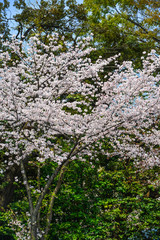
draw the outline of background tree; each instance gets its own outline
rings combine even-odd
[[[116,53],[121,53],[121,61],[127,60],[131,60],[135,63],[137,67],[141,66],[141,62],[140,58],[143,51],[149,52],[152,49],[156,49],[159,53],[160,41],[159,33],[160,25],[160,20],[159,15],[160,9],[160,5],[159,1],[137,0],[125,1],[117,0],[110,1],[110,0],[103,1],[99,0],[99,1],[84,0],[85,6],[88,12],[89,25],[88,30],[94,33],[96,46],[97,46],[99,50],[99,54],[103,55],[103,57],[107,57]]]
[[[67,0],[69,1],[61,0],[57,0],[47,1],[43,0],[35,3],[36,4],[29,4],[24,1],[26,0],[17,0],[14,2],[14,6],[21,11],[20,13],[15,15],[14,18],[17,23],[17,31],[18,29],[17,37],[20,37],[21,39],[28,38],[34,33],[41,33],[46,36],[56,31],[62,36],[62,35],[71,40],[73,36],[79,35],[83,28],[84,28],[84,24],[86,20],[86,13],[84,8],[82,4],[77,4],[75,0]]]
[[[7,15],[7,11],[9,7],[9,2],[6,0],[2,1],[4,2],[0,2],[0,50],[2,47],[2,40],[7,40],[9,38],[10,34],[10,32],[8,22]]]

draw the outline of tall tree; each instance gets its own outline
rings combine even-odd
[[[102,1],[104,0],[95,1],[97,0],[84,0],[84,3],[88,12],[89,24],[89,30],[94,33],[95,37],[96,46],[99,47],[99,51],[106,57],[115,53],[120,52],[121,54],[121,60],[131,60],[137,64],[137,67],[141,65],[141,61],[140,58],[143,51],[149,52],[152,49],[156,49],[159,53],[160,45],[160,20],[159,16],[160,10],[160,2],[153,0],[111,0],[113,1],[108,0]]]
[[[7,13],[8,7],[9,9],[9,2],[7,0],[3,0],[3,2],[0,2],[0,47],[1,49],[2,45],[1,41],[4,40],[8,39],[9,37],[9,32],[10,34],[9,27]]]
[[[18,32],[16,36],[22,39],[27,38],[33,34],[38,32],[47,35],[52,33],[56,31],[67,38],[71,39],[73,34],[77,34],[82,30],[84,26],[84,22],[86,21],[86,13],[82,4],[77,4],[75,0],[58,0],[44,1],[46,0],[37,1],[33,4],[29,4],[24,1],[26,0],[17,0],[14,2],[14,6],[21,11],[20,13],[15,15],[14,18],[18,25],[17,28]]]
[[[159,67],[159,58],[153,50],[143,61],[143,69],[135,72],[131,62],[124,62],[122,66],[117,66],[117,70],[106,75],[107,82],[102,83],[100,76],[104,66],[115,60],[116,56],[105,61],[100,58],[94,63],[86,56],[93,50],[87,47],[92,39],[86,39],[86,44],[81,40],[77,46],[68,48],[67,53],[59,50],[63,47],[58,44],[59,36],[55,33],[46,46],[36,36],[30,39],[26,54],[22,48],[22,43],[15,39],[10,45],[12,52],[18,56],[19,60],[10,65],[11,57],[7,51],[0,54],[4,66],[0,70],[1,81],[0,86],[0,106],[1,114],[0,125],[1,151],[9,158],[3,163],[2,172],[15,164],[20,166],[28,198],[30,219],[28,227],[31,240],[47,239],[52,217],[53,206],[57,193],[61,186],[65,172],[72,161],[81,160],[87,155],[96,156],[95,145],[101,146],[101,139],[107,137],[113,145],[114,151],[105,153],[107,157],[117,155],[126,159],[137,159],[136,165],[141,168],[159,165],[159,133],[156,126],[156,121],[160,113],[159,104],[159,76],[155,73]],[[41,169],[49,162],[53,170],[42,187],[40,180]],[[40,213],[45,198],[51,185],[55,180],[55,185],[48,197],[46,221],[40,218]],[[34,175],[28,176],[26,169],[28,165],[36,167],[39,181],[31,185]],[[35,192],[39,193],[38,199],[35,198]]]

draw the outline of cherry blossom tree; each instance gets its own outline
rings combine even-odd
[[[92,63],[89,55],[94,49],[89,48],[90,38],[78,42],[76,47],[68,46],[68,50],[64,52],[58,42],[59,37],[53,33],[47,46],[39,41],[37,36],[30,38],[27,45],[13,38],[9,46],[9,50],[0,54],[1,65],[0,74],[0,149],[4,151],[7,159],[2,168],[10,168],[14,163],[20,167],[29,202],[29,217],[28,228],[29,240],[47,239],[52,217],[52,209],[56,195],[61,186],[64,173],[70,163],[79,159],[83,161],[86,154],[96,158],[96,153],[93,146],[98,145],[101,149],[101,140],[107,138],[113,146],[114,152],[105,152],[106,156],[115,155],[124,158],[130,158],[135,159],[135,165],[146,168],[159,164],[159,150],[160,140],[157,125],[157,120],[160,114],[159,85],[159,78],[158,69],[160,65],[160,57],[153,51],[147,56],[142,56],[143,69],[135,71],[131,62],[125,62],[120,66],[116,65],[116,71],[107,74],[103,73],[105,66],[116,60],[117,56],[104,60],[100,57],[96,62]],[[26,170],[26,163],[34,164],[40,173],[41,166],[45,165],[48,161],[54,163],[53,172],[47,179],[44,187],[35,189],[39,194],[36,202],[33,201],[33,191]],[[40,210],[44,199],[51,185],[56,179],[56,186],[50,195],[45,227],[40,226]],[[18,60],[11,61],[12,54],[16,55]],[[65,149],[62,145],[62,140],[66,145]]]

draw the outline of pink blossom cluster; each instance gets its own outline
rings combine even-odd
[[[23,51],[23,43],[19,42],[15,39],[10,44],[10,50],[0,54],[0,60],[2,64],[0,71],[0,149],[6,149],[6,155],[8,155],[8,165],[17,164],[35,151],[39,153],[36,160],[43,163],[48,159],[61,165],[67,158],[74,159],[78,157],[83,157],[84,152],[92,154],[89,147],[93,143],[98,143],[99,139],[109,138],[115,150],[114,153],[124,158],[133,158],[137,163],[146,167],[159,165],[159,150],[160,140],[157,121],[160,114],[160,101],[159,97],[160,91],[159,87],[160,75],[156,72],[160,65],[160,57],[153,51],[146,57],[142,57],[143,67],[141,70],[135,70],[132,65],[132,62],[125,62],[120,66],[115,63],[116,69],[112,72],[104,74],[104,67],[115,61],[118,56],[115,56],[106,60],[99,58],[94,64],[88,56],[94,50],[89,47],[89,39],[84,45],[84,41],[79,42],[76,47],[68,47],[68,51],[63,51],[62,46],[58,44],[58,35],[53,35],[50,39],[48,44],[46,45],[39,41],[38,37],[32,37],[29,41],[27,47]],[[57,136],[63,136],[68,145],[73,147],[70,151],[66,151],[56,142],[50,141],[57,138]],[[12,54],[16,55],[18,59],[13,62],[11,58]],[[107,157],[110,154],[106,152]]]

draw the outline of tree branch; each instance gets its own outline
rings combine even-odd
[[[30,210],[31,216],[33,212],[33,204],[31,194],[30,188],[28,182],[26,173],[23,161],[22,159],[20,164],[21,168],[21,172],[23,177],[24,186],[25,185],[28,197]]]
[[[51,195],[48,211],[47,216],[47,223],[44,236],[43,235],[44,240],[48,239],[47,238],[50,227],[50,225],[52,218],[53,212],[52,210],[55,199],[58,192],[62,184],[63,178],[64,178],[64,174],[67,169],[67,166],[70,162],[70,160],[67,160],[64,164],[61,170],[59,178],[56,186],[54,190]]]
[[[36,204],[36,206],[34,210],[34,214],[36,214],[37,215],[39,210],[44,197],[50,186],[53,181],[53,178],[54,180],[57,175],[58,175],[62,168],[71,157],[78,144],[79,141],[78,138],[74,145],[72,149],[68,155],[66,159],[66,160],[63,161],[61,165],[59,165],[49,179],[44,188]]]

